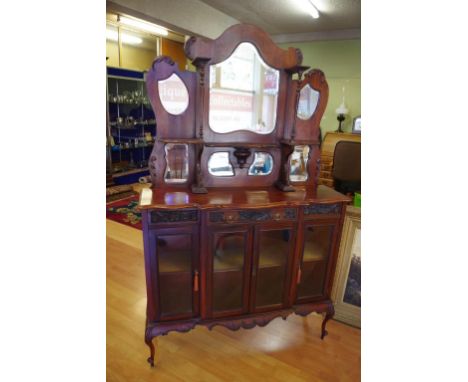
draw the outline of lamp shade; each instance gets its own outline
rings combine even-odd
[[[346,107],[343,101],[340,106],[336,109],[336,112],[338,115],[341,114],[345,115],[348,114],[349,110]]]

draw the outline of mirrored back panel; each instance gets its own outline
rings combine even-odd
[[[208,170],[211,175],[218,176],[234,176],[233,166],[231,164],[229,160],[229,152],[225,151],[221,152],[216,152],[211,155],[208,161]]]
[[[263,176],[268,175],[272,172],[273,168],[273,158],[269,153],[265,152],[254,152],[254,160],[249,168],[248,175],[255,176]]]

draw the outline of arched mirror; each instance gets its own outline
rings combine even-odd
[[[238,45],[230,57],[221,63],[210,66],[209,115],[209,126],[215,133],[227,133],[240,130],[246,130],[261,134],[271,133],[275,129],[278,99],[279,80],[280,76],[279,71],[268,66],[263,60],[253,44],[245,42]]]
[[[300,93],[297,110],[297,117],[303,120],[309,119],[314,113],[317,107],[319,100],[320,93],[312,88],[308,83],[301,89]]]
[[[208,169],[209,173],[215,176],[233,176],[234,174],[233,168],[229,160],[229,152],[214,152],[210,157],[208,161]]]
[[[253,175],[257,176],[268,175],[272,172],[273,168],[273,160],[272,156],[268,153],[264,152],[255,152],[254,160],[250,167],[249,166],[248,175]]]
[[[310,150],[309,146],[305,145],[301,145],[299,146],[295,146],[294,150],[290,158],[290,181],[295,182],[302,182],[307,180],[308,178],[307,164],[309,155],[309,150]]]
[[[158,82],[158,87],[159,95],[161,103],[166,111],[171,114],[175,115],[179,115],[183,113],[187,108],[189,104],[189,96],[187,88],[183,82],[174,72],[170,77],[164,80]]]

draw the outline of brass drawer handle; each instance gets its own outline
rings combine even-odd
[[[232,214],[226,214],[225,216],[225,220],[228,221],[233,221],[234,219],[234,215]]]
[[[280,220],[282,218],[282,214],[279,212],[277,212],[273,214],[273,219],[276,220]]]

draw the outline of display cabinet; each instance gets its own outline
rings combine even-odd
[[[107,173],[112,176],[113,182],[117,184],[131,183],[143,175],[149,175],[148,160],[152,150],[156,133],[156,120],[147,95],[145,83],[145,73],[126,69],[107,67],[107,156],[108,162]]]
[[[149,162],[153,187],[142,191],[139,206],[142,214],[147,290],[147,319],[145,340],[151,351],[148,361],[154,365],[153,338],[174,331],[185,332],[198,325],[212,327],[219,324],[233,330],[265,325],[276,317],[286,318],[292,312],[303,316],[315,311],[324,314],[321,337],[326,335],[325,325],[334,312],[330,295],[345,205],[350,199],[325,186],[316,187],[320,163],[319,124],[328,100],[328,86],[323,71],[302,66],[302,54],[297,48],[279,49],[265,32],[251,25],[235,25],[214,40],[192,36],[185,44],[185,53],[196,68],[196,72],[180,71],[171,58],[164,56],[156,58],[148,73],[146,81],[148,96],[156,116],[158,131]]]

